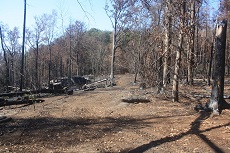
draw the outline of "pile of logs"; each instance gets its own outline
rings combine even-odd
[[[13,105],[26,104],[31,104],[41,102],[45,101],[44,100],[35,98],[35,96],[30,94],[30,92],[14,92],[12,93],[6,93],[0,94],[0,107],[5,106]]]

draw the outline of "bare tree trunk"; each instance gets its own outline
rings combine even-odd
[[[230,108],[230,104],[229,104],[225,101],[223,96],[224,92],[224,85],[225,65],[225,56],[226,38],[227,24],[227,20],[224,20],[218,24],[216,28],[215,45],[215,49],[216,53],[215,56],[215,60],[213,80],[211,95],[211,96],[208,102],[203,106],[198,105],[194,108],[197,110],[202,109],[209,111],[212,111],[212,116],[215,115],[219,115],[223,109],[228,109]]]
[[[48,76],[49,74],[48,79],[49,79],[48,84],[50,83],[51,79],[51,67],[52,63],[51,58],[52,54],[51,56],[52,50],[51,49],[51,45],[49,42],[48,46],[49,50],[49,65]]]
[[[216,47],[215,61],[216,61],[214,69],[214,81],[212,87],[212,92],[208,107],[212,109],[214,115],[216,114],[220,115],[219,114],[222,110],[224,106],[223,106],[226,102],[223,97],[224,91],[224,84],[225,66],[225,56],[226,38],[227,22],[228,21],[224,20],[218,25],[217,24],[216,35],[216,43],[215,47]]]
[[[4,59],[6,68],[6,73],[5,71],[6,79],[6,90],[8,93],[8,86],[10,85],[10,81],[9,66],[9,61],[7,59],[6,51],[4,45],[3,44],[4,40],[3,39],[3,35],[2,30],[0,25],[0,32],[1,44],[3,52]]]
[[[160,82],[159,83],[157,87],[157,93],[160,93],[163,87],[163,69],[162,64],[163,66],[163,62],[162,58],[163,60],[162,54],[159,55],[158,66],[159,64],[158,71],[158,79],[156,79]]]
[[[11,66],[12,70],[11,74],[12,72],[11,77],[11,83],[14,87],[15,85],[15,77],[14,64],[14,59],[12,57],[11,62]]]
[[[115,84],[114,79],[114,69],[115,55],[116,40],[116,29],[117,31],[116,27],[116,23],[115,21],[115,26],[113,34],[113,42],[112,46],[113,44],[112,48],[112,52],[111,67],[110,81],[110,85],[113,86]]]
[[[36,42],[36,49],[35,62],[35,77],[36,87],[40,87],[40,84],[38,80],[39,80],[38,77],[39,76],[38,71],[38,58],[39,46],[38,39]]]
[[[137,62],[135,60],[135,72],[134,79],[134,83],[137,83],[137,77],[138,73]]]
[[[174,73],[173,85],[172,92],[173,100],[174,102],[178,102],[179,100],[179,91],[178,87],[179,83],[178,84],[179,77],[179,73],[181,60],[181,56],[183,40],[183,35],[184,21],[184,17],[182,16],[180,20],[180,26],[179,37],[178,48],[176,54],[175,68]],[[184,16],[185,12],[186,3],[184,0],[182,3],[181,10],[181,14],[183,14]]]
[[[60,62],[59,60],[60,64],[60,69],[59,74],[60,72],[60,77],[63,77],[63,64],[62,57],[60,57]]]
[[[191,4],[191,20],[190,27],[191,25],[190,38],[190,42],[188,58],[188,83],[189,85],[193,85],[193,74],[194,58],[194,49],[195,33],[195,4],[196,0],[193,0]]]
[[[165,11],[166,13],[165,24],[166,22],[165,35],[165,40],[164,44],[165,44],[163,60],[163,88],[165,88],[169,82],[170,80],[169,72],[169,68],[170,62],[169,57],[171,50],[171,38],[172,32],[171,28],[172,24],[172,19],[170,6],[171,4],[171,0],[167,0],[166,3]]]
[[[135,72],[134,83],[138,82],[137,81],[137,77],[140,72],[140,68],[141,56],[141,47],[140,49],[142,38],[142,34],[140,33],[138,41],[138,46],[139,46],[137,50],[138,52],[138,57],[135,61]]]
[[[69,71],[68,76],[68,83],[69,87],[71,83],[72,71],[72,28],[70,28],[69,37],[69,68],[68,73]]]
[[[195,28],[196,37],[195,35],[196,39],[196,50],[195,48],[196,52],[195,50],[196,54],[196,61],[197,67],[201,61],[201,58],[199,57],[203,56],[201,54],[201,49],[199,39],[199,28],[197,25]],[[200,19],[200,14],[199,16],[200,8],[202,3],[201,3],[197,1],[198,4],[200,4],[195,7],[196,8],[195,12],[197,13],[197,18],[196,16],[197,19],[197,23]],[[203,57],[206,58],[206,57],[207,56]],[[207,35],[207,30],[206,33]]]
[[[213,58],[214,44],[214,40],[215,42],[214,38],[213,41],[211,45],[210,54],[210,58],[208,71],[207,84],[208,85],[210,86],[211,85],[210,81],[212,72]]]
[[[23,30],[23,35],[22,50],[22,57],[21,61],[22,59],[21,64],[21,73],[20,71],[21,75],[20,88],[20,90],[21,92],[24,86],[24,56],[25,42],[25,36],[26,22],[26,0],[24,0],[24,15]]]

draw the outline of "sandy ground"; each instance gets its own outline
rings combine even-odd
[[[0,108],[0,115],[4,115],[12,117],[12,121],[5,123],[0,123],[0,152],[18,152],[26,153],[37,152],[48,153],[52,152],[93,153],[115,153],[122,152],[139,153],[143,152],[150,153],[156,152],[157,153],[170,152],[174,153],[191,152],[204,153],[211,152],[230,152],[230,110],[224,110],[221,115],[210,118],[210,114],[205,112],[196,112],[193,108],[199,102],[205,102],[208,98],[193,98],[192,95],[199,93],[209,95],[208,90],[210,87],[196,85],[195,87],[180,86],[180,103],[173,103],[169,97],[170,92],[167,94],[156,95],[154,89],[139,90],[137,86],[132,84],[133,75],[116,76],[117,83],[117,87],[103,88],[97,89],[93,91],[75,91],[73,95],[62,95],[48,98],[44,98],[45,102],[24,106],[26,105],[9,106]],[[134,103],[123,102],[122,99],[139,96],[143,99],[148,98],[151,102],[143,102],[139,101]],[[225,90],[230,95],[228,85]]]

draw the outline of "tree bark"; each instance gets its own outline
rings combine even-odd
[[[36,85],[34,86],[39,87],[40,87],[40,83],[38,77],[39,73],[38,75],[38,60],[39,56],[38,58],[39,54],[39,43],[37,39],[36,41],[36,49],[35,62],[35,79]]]
[[[163,87],[163,69],[162,64],[163,66],[163,62],[162,58],[163,60],[162,54],[159,54],[158,67],[158,71],[157,76],[158,74],[158,79],[156,79],[160,82],[159,83],[157,87],[159,87],[157,89],[157,93],[160,93]]]
[[[68,84],[70,87],[71,82],[72,72],[72,27],[70,24],[69,38],[69,63],[68,78]]]
[[[213,113],[213,115],[219,115],[226,105],[227,104],[223,97],[224,89],[224,84],[225,66],[225,56],[226,38],[227,22],[228,21],[224,20],[222,22],[217,25],[216,32],[215,51],[216,49],[215,60],[214,72],[213,79],[214,80],[213,82],[210,100],[209,101],[207,104],[209,109],[211,109]]]
[[[52,45],[48,44],[49,48],[48,46],[49,50],[49,63],[48,76],[48,81],[49,79],[48,84],[49,84],[51,80],[51,64],[52,66],[51,55],[52,51],[51,46]]]
[[[191,25],[190,36],[190,43],[189,47],[188,62],[188,83],[189,85],[193,85],[193,74],[194,58],[194,50],[195,34],[195,12],[196,14],[195,9],[195,4],[196,0],[193,0],[191,4],[191,20],[190,27]]]
[[[213,72],[213,82],[212,87],[211,96],[208,102],[203,106],[197,105],[195,108],[195,110],[200,110],[212,111],[212,115],[211,116],[215,115],[219,115],[222,111],[224,109],[228,109],[230,108],[230,104],[227,103],[224,99],[224,85],[225,65],[225,56],[226,40],[227,24],[227,20],[224,20],[218,24],[217,25],[216,29],[215,42],[215,62]]]
[[[214,39],[211,45],[210,56],[209,66],[208,71],[207,83],[209,87],[211,84],[212,83],[210,83],[212,71],[213,60],[213,56],[214,44]]]
[[[21,61],[22,59],[21,64],[21,73],[20,71],[21,75],[20,88],[20,90],[21,92],[24,86],[24,57],[25,43],[25,35],[26,21],[26,0],[24,0],[24,15],[23,30],[23,35],[22,50],[22,57]]]
[[[181,56],[183,41],[183,36],[184,20],[184,16],[182,16],[180,20],[180,26],[179,37],[178,48],[176,52],[175,68],[174,71],[173,86],[172,90],[173,102],[178,102],[179,100],[179,91],[178,87],[179,73],[181,60]],[[182,3],[181,10],[181,14],[183,15],[185,14],[185,10],[186,4],[185,0]]]
[[[3,35],[2,30],[0,25],[0,32],[1,44],[3,52],[4,59],[6,68],[6,73],[5,71],[6,75],[5,73],[6,77],[6,92],[8,92],[8,86],[10,85],[10,81],[9,66],[9,61],[8,61],[5,48],[3,44],[4,40],[3,39]]]
[[[112,51],[111,67],[110,80],[110,86],[113,86],[115,84],[114,79],[114,69],[115,57],[116,43],[116,30],[117,32],[116,25],[116,20],[115,22],[115,26],[113,34],[113,38]]]
[[[172,24],[172,19],[170,6],[171,4],[171,0],[167,0],[166,2],[165,13],[166,13],[165,22],[166,26],[165,31],[165,43],[164,41],[165,46],[164,50],[163,65],[163,88],[165,88],[170,81],[169,68],[170,62],[169,57],[171,50],[171,42],[172,28],[171,30]]]

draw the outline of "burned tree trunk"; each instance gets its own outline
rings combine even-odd
[[[179,100],[179,91],[178,87],[179,85],[178,79],[179,81],[179,73],[181,61],[181,54],[183,47],[182,49],[183,41],[183,35],[184,21],[184,17],[182,16],[180,20],[180,25],[179,36],[178,40],[179,40],[178,44],[178,48],[176,52],[176,56],[175,65],[174,74],[173,85],[172,92],[173,100],[174,102],[178,102]],[[181,7],[181,13],[184,14],[185,14],[186,6],[186,2],[187,1],[183,0]]]
[[[171,51],[172,37],[172,26],[171,3],[173,1],[169,0],[166,0],[165,13],[166,13],[165,22],[165,38],[164,45],[163,68],[163,85],[162,92],[167,85],[168,84],[170,83],[170,74],[169,70],[170,64],[170,55]]]
[[[26,25],[26,0],[24,0],[24,15],[23,28],[23,32],[22,47],[22,54],[21,65],[20,76],[21,74],[20,86],[20,90],[21,92],[24,86],[24,58],[25,54],[24,56],[25,52],[25,39]]]
[[[211,46],[210,57],[209,65],[208,72],[207,81],[207,85],[209,85],[210,87],[211,83],[210,82],[212,71],[213,57],[214,43],[214,41],[213,41]]]
[[[3,52],[4,59],[5,63],[5,70],[6,68],[5,75],[5,80],[6,78],[5,84],[6,88],[6,92],[9,92],[8,87],[10,84],[10,77],[9,62],[7,58],[6,51],[6,50],[4,46],[4,44],[3,35],[2,30],[0,25],[0,35],[1,45]]]
[[[211,85],[211,81],[210,81],[212,77],[212,75],[213,71],[212,73],[213,60],[214,48],[215,42],[216,38],[215,40],[216,32],[213,33],[213,38],[211,46],[210,54],[210,58],[208,70],[207,79],[207,85],[211,86],[209,85]],[[217,28],[216,26],[215,28]]]
[[[190,13],[191,18],[190,27],[191,25],[190,36],[189,48],[188,57],[188,72],[187,70],[188,76],[188,83],[189,85],[193,85],[193,74],[194,58],[194,54],[195,50],[194,52],[195,32],[195,25],[196,15],[195,17],[196,12],[195,5],[196,1],[194,0],[193,0],[191,4],[191,15]]]
[[[209,100],[205,105],[206,106],[202,107],[204,110],[208,110],[213,112],[212,116],[213,115],[219,115],[223,109],[228,108],[226,107],[230,105],[224,100],[223,94],[224,92],[224,84],[225,64],[225,56],[226,38],[227,22],[228,21],[224,20],[222,22],[218,24],[216,29],[215,48],[216,46],[215,52],[216,50],[215,58],[214,73],[213,78],[213,82],[212,87],[211,96]]]
[[[115,57],[116,47],[117,39],[116,41],[117,31],[117,23],[116,25],[117,22],[115,18],[115,23],[113,35],[113,39],[112,54],[111,64],[110,79],[110,85],[111,87],[115,85],[114,78],[114,69]]]
[[[211,96],[208,106],[211,108],[214,114],[219,114],[224,108],[224,104],[225,106],[226,102],[223,97],[224,89],[224,84],[225,66],[225,57],[226,39],[227,21],[228,20],[223,20],[222,22],[217,25],[216,32],[216,39],[215,43],[216,43],[215,47],[216,47],[215,61],[214,72],[212,89]]]

